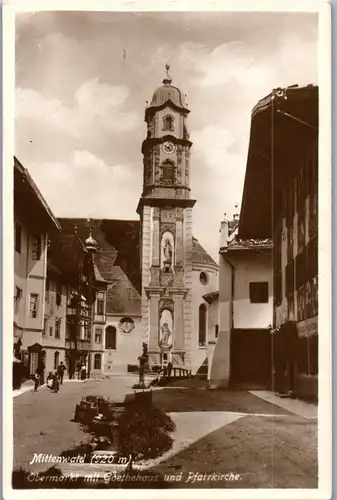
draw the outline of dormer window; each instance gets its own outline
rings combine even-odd
[[[163,130],[168,131],[173,131],[174,129],[174,124],[173,126],[174,118],[172,115],[165,115],[163,118]]]

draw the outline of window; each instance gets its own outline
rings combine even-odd
[[[251,282],[250,285],[250,302],[253,303],[268,303],[269,298],[268,295],[268,282]]]
[[[206,285],[208,282],[208,276],[206,272],[201,272],[200,275],[200,282],[202,285]]]
[[[100,297],[98,297],[96,302],[97,304],[97,315],[103,316],[104,314],[104,298]]]
[[[97,353],[96,353],[94,357],[94,369],[97,370],[101,370],[101,354]]]
[[[103,332],[102,328],[96,328],[95,331],[95,343],[101,343],[102,341],[102,336]]]
[[[31,294],[30,297],[30,310],[29,308],[31,318],[37,318],[38,300],[38,294]]]
[[[62,283],[58,282],[57,281],[56,288],[56,305],[59,306],[61,305],[62,301]]]
[[[59,353],[57,350],[54,354],[54,370],[57,370],[59,363]]]
[[[31,239],[32,261],[33,260],[40,260],[41,254],[41,239],[39,235],[33,235]]]
[[[21,247],[22,233],[22,229],[20,224],[16,222],[15,227],[15,251],[19,253],[21,253]]]
[[[60,338],[61,328],[61,318],[57,318],[55,321],[55,338]]]
[[[106,330],[105,339],[105,349],[111,349],[115,350],[116,348],[116,328],[113,326],[108,326]]]
[[[215,338],[219,337],[218,336],[219,330],[219,325],[217,325],[219,324],[215,325]]]
[[[90,333],[89,324],[86,322],[84,325],[84,340],[85,340],[89,341],[90,339]]]
[[[207,318],[207,308],[205,304],[201,304],[199,308],[199,346],[205,346],[206,344],[206,330],[207,324],[206,326]]]
[[[165,115],[163,118],[163,130],[172,131],[174,130],[173,124],[174,120],[174,117],[170,115]]]
[[[49,336],[53,336],[53,328],[51,325],[49,328]]]
[[[173,162],[169,160],[167,160],[161,165],[162,175],[162,180],[164,184],[172,184],[175,178],[175,166]]]

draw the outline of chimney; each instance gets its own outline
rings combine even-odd
[[[234,222],[238,222],[240,217],[240,215],[237,211],[238,207],[238,205],[235,205],[236,213],[233,214],[233,220]]]
[[[220,248],[222,248],[227,247],[228,243],[228,221],[225,213],[222,221],[221,222],[220,231],[219,229],[220,235]]]

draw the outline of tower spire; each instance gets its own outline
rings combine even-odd
[[[170,75],[169,74],[170,66],[171,65],[167,64],[165,66],[166,71],[166,75],[163,80],[164,85],[171,85],[172,81],[172,79]]]

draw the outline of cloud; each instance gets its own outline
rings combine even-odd
[[[136,112],[122,110],[130,92],[126,85],[113,86],[105,83],[100,83],[98,78],[84,82],[75,92],[73,105],[68,105],[57,99],[46,99],[41,93],[34,89],[18,88],[16,92],[16,116],[19,120],[23,118],[38,122],[41,127],[50,126],[74,138],[84,138],[100,128],[102,133],[122,133],[135,129],[140,124],[140,118]]]
[[[133,173],[129,165],[108,165],[103,160],[87,150],[74,150],[67,162],[31,163],[26,165],[54,213],[59,217],[98,217],[132,219],[136,218],[136,209],[141,181],[141,176]]]

